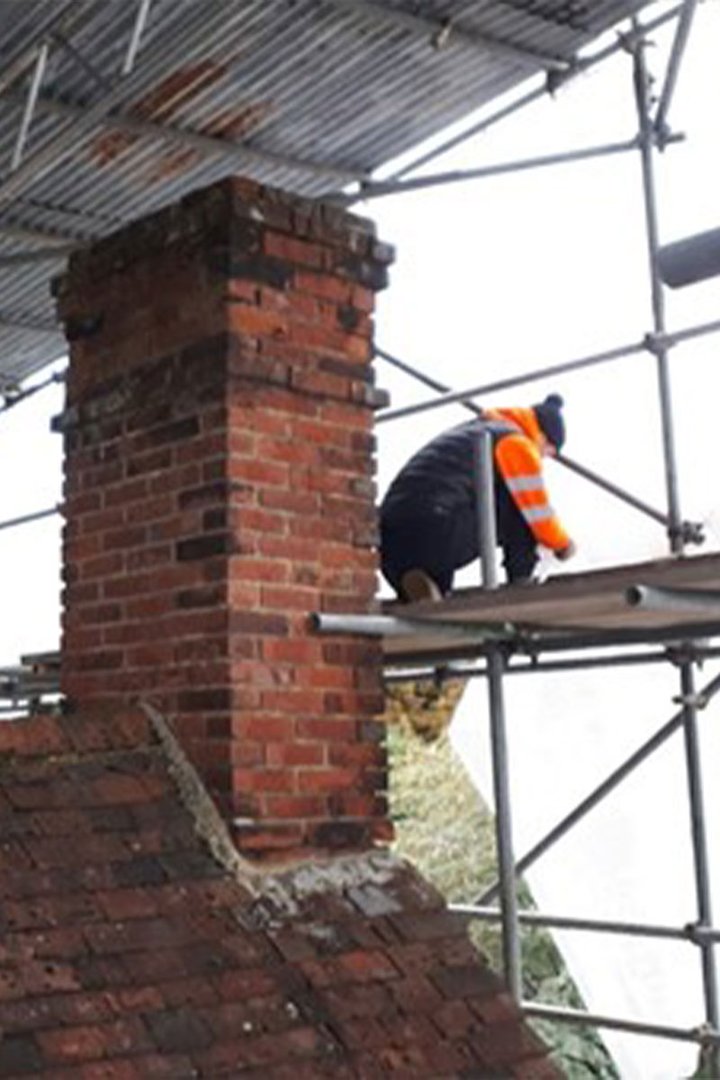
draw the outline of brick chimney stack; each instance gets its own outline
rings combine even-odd
[[[373,409],[380,401],[371,372],[373,291],[384,286],[392,249],[376,240],[370,224],[345,212],[236,178],[200,191],[74,255],[56,293],[70,348],[66,411],[59,420],[66,442],[62,686],[69,700],[82,704],[150,699],[165,713],[229,822],[242,853],[263,860],[363,849],[387,835],[384,753],[377,714],[382,708],[380,651],[373,638],[316,636],[308,626],[309,612],[370,611],[375,591]]]

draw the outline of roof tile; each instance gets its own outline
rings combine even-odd
[[[196,822],[177,790],[165,756],[141,712],[40,717],[0,725],[0,1078],[42,1073],[56,1080],[146,1080],[153,1077],[235,1076],[301,1079],[512,1075],[529,1080],[550,1080],[558,1075],[538,1040],[518,1021],[517,1010],[465,936],[463,919],[448,914],[440,896],[412,868],[386,852],[356,856],[242,880],[218,862],[197,833]]]

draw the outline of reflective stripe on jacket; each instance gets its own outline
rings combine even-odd
[[[501,436],[495,443],[494,460],[498,471],[538,543],[552,550],[561,550],[570,544],[570,537],[550,504],[542,473],[542,460],[541,451],[545,441],[533,409],[509,409],[487,410],[484,415],[491,420],[500,420],[509,423],[514,430]]]

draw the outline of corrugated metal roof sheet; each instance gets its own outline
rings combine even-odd
[[[64,352],[64,341],[55,328],[48,280],[63,267],[63,257],[20,262],[7,257],[94,238],[233,171],[288,189],[316,196],[370,176],[373,170],[532,76],[571,67],[578,51],[615,23],[648,5],[644,0],[146,0],[0,0],[0,353],[0,391]],[[12,167],[42,46],[46,62],[19,164]]]

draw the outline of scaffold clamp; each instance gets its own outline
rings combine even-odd
[[[708,703],[707,697],[700,693],[692,693],[690,694],[681,694],[675,695],[672,699],[673,703],[688,708],[699,710],[705,708]]]
[[[683,929],[689,942],[698,945],[703,945],[703,936],[702,931],[707,928],[703,926],[697,921],[693,921],[684,925]]]
[[[643,345],[653,356],[658,356],[667,350],[669,340],[667,335],[648,332],[643,336]]]
[[[682,521],[679,531],[682,539],[685,543],[691,543],[701,545],[705,543],[705,539],[704,526],[702,522],[698,522]]]

